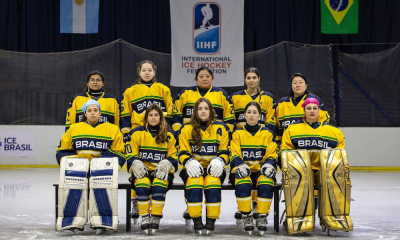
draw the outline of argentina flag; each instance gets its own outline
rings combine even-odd
[[[79,33],[83,34],[94,33],[98,33],[99,4],[99,0],[60,0],[60,33]]]

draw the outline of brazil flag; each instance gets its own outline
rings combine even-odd
[[[358,0],[321,0],[321,32],[325,34],[358,34]]]

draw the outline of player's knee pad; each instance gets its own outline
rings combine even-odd
[[[90,182],[89,211],[90,223],[91,227],[107,229],[116,231],[118,228],[118,170],[119,172],[118,163],[118,158],[95,158],[91,160],[90,169]]]
[[[350,215],[351,185],[348,160],[346,151],[343,149],[327,149],[325,150],[321,150],[320,155],[321,168],[320,172],[316,174],[316,178],[319,178],[320,183],[319,194],[319,215],[321,224],[332,230],[349,231],[353,231],[353,224]]]
[[[247,177],[240,179],[235,179],[235,196],[241,198],[247,198],[251,196],[252,194],[252,181],[249,175]]]
[[[83,229],[87,221],[87,217],[88,201],[87,202],[88,180],[89,160],[85,158],[64,158],[61,162],[60,175],[58,194],[58,215],[56,227],[57,231],[66,230]]]
[[[191,217],[194,218],[200,217],[202,213],[203,192],[204,184],[204,179],[202,176],[195,178],[188,177],[186,183],[185,190],[186,188],[186,193],[188,209],[188,212]]]
[[[313,199],[314,199],[313,173],[311,169],[311,162],[307,150],[295,150],[293,151],[284,151],[281,156],[282,162],[282,167],[283,185],[286,209],[286,221],[288,233],[293,234],[313,231],[315,227],[315,208]]]
[[[138,200],[139,201],[145,201],[150,199],[151,191],[151,183],[149,178],[147,177],[146,177],[139,179],[137,178],[134,180],[134,184],[136,193]]]
[[[169,182],[167,179],[166,181],[156,178],[153,180],[151,192],[152,194],[152,200],[164,201],[165,199],[166,193],[168,190],[168,186]]]

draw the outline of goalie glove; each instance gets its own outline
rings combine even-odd
[[[153,173],[154,176],[159,179],[165,181],[168,179],[168,175],[170,170],[172,167],[172,166],[171,162],[166,159],[163,159],[163,160],[159,162],[154,172]]]
[[[225,163],[221,158],[217,157],[210,162],[210,163],[207,168],[207,173],[212,176],[215,177],[220,177],[222,174],[224,169]]]
[[[186,162],[185,166],[188,176],[193,178],[201,176],[203,173],[203,168],[202,166],[196,159],[192,158]]]
[[[147,168],[143,162],[139,160],[134,160],[132,163],[131,169],[133,173],[133,174],[136,178],[140,179],[144,178],[147,174]]]
[[[276,171],[274,167],[272,167],[274,166],[268,163],[264,163],[266,164],[262,165],[261,170],[261,174],[265,175],[268,178],[275,178]]]
[[[244,163],[240,165],[236,168],[235,173],[235,178],[237,179],[241,179],[246,177],[250,175],[251,173],[251,171],[248,165]]]

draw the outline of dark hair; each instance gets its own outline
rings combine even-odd
[[[157,67],[152,61],[148,60],[145,60],[141,61],[138,65],[137,72],[139,76],[138,81],[138,82],[142,82],[142,80],[140,76],[140,72],[142,68],[143,64],[148,63],[152,66],[154,72],[154,76],[152,80],[153,82],[157,81],[156,77]]]
[[[261,113],[261,109],[260,104],[255,101],[252,101],[248,103],[245,108],[245,113],[250,106],[255,106],[258,110],[260,115]]]
[[[248,73],[255,73],[260,80],[260,73],[258,69],[254,67],[249,67],[251,68],[246,69],[244,73],[244,78],[246,79]],[[258,88],[258,93],[260,93],[261,92],[260,81],[258,86],[257,90]]]
[[[300,77],[304,80],[307,85],[308,85],[307,79],[303,74],[299,73],[294,73],[293,75],[292,73],[290,84],[292,84],[294,78],[296,77]],[[291,87],[290,85],[289,96],[293,98],[294,97],[294,93],[292,89],[292,85]],[[307,89],[306,87],[305,93],[303,93],[309,95],[310,93]]]
[[[200,72],[200,71],[205,70],[207,70],[210,74],[213,79],[214,77],[213,73],[211,69],[205,66],[202,66],[196,70],[196,73],[195,78],[196,80],[198,76]]]
[[[95,71],[91,71],[87,76],[86,79],[86,83],[88,83],[90,79],[91,76],[94,75],[98,75],[100,76],[103,83],[105,83],[105,79],[104,74],[97,70],[93,70]]]
[[[196,101],[190,121],[190,125],[191,124],[193,128],[192,131],[192,138],[193,140],[197,150],[200,151],[202,146],[202,139],[200,129],[201,131],[201,120],[198,116],[198,107],[201,102],[206,102],[208,106],[210,111],[210,115],[208,120],[206,124],[208,126],[207,127],[214,121],[215,117],[215,111],[210,101],[206,98],[201,98]]]
[[[105,83],[106,80],[105,79],[104,74],[97,70],[93,70],[95,71],[91,71],[86,77],[86,84],[88,83],[91,77],[91,76],[95,75],[99,75],[100,76],[103,83]],[[87,86],[85,86],[84,91],[88,91],[89,87]]]
[[[150,111],[155,110],[157,111],[160,117],[159,127],[159,131],[156,137],[156,143],[159,144],[165,142],[167,139],[167,135],[169,128],[169,126],[165,120],[163,112],[161,108],[158,104],[153,103],[153,104],[149,106],[146,110],[145,116],[144,119],[144,124],[145,126],[148,122],[148,116]]]

